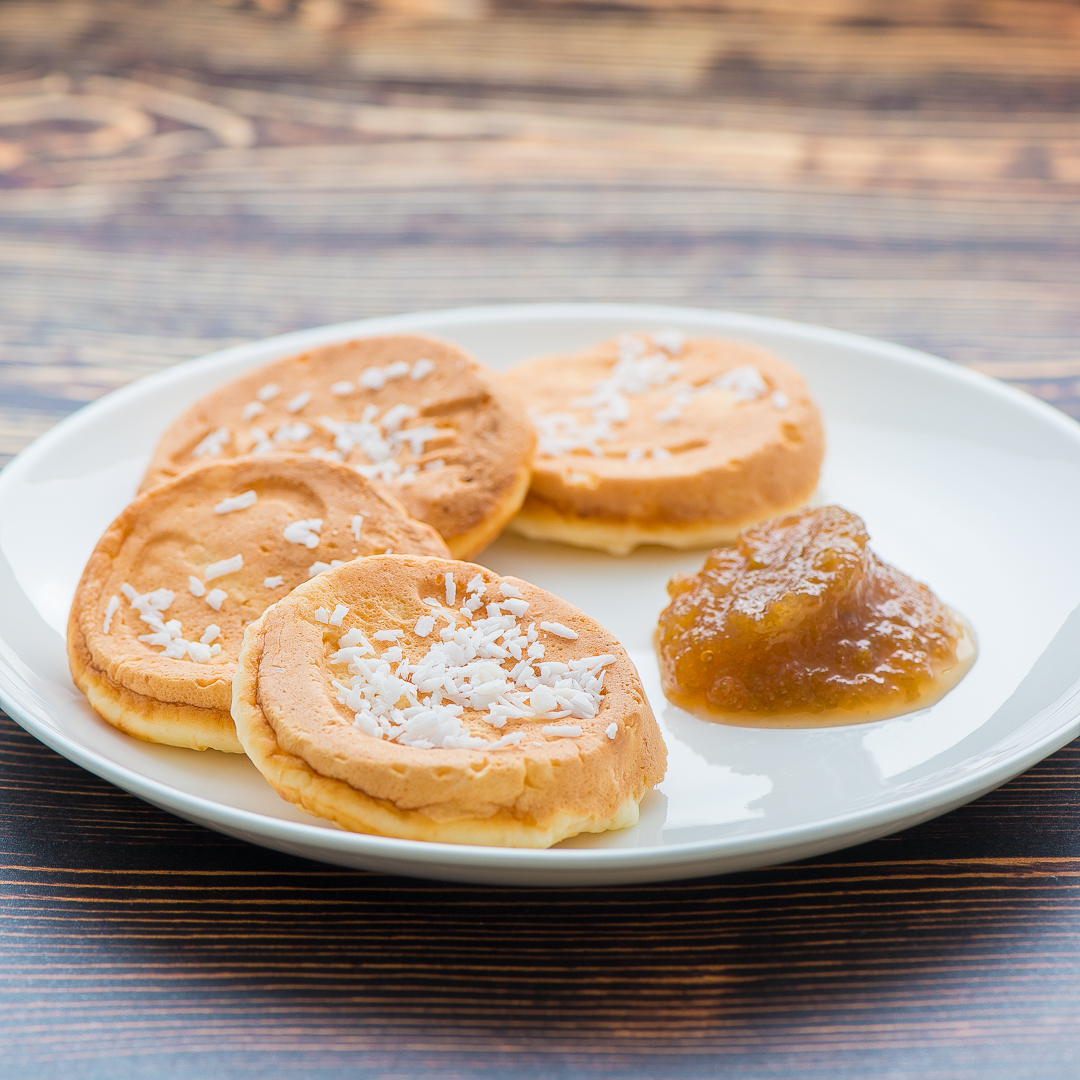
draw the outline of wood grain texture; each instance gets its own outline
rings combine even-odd
[[[6,0],[0,3],[0,462],[79,405],[146,373],[229,344],[318,323],[431,307],[527,300],[653,301],[731,308],[831,325],[915,345],[1006,379],[1080,417],[1080,7],[1069,0],[886,4],[881,0],[377,0],[161,0]],[[985,799],[914,830],[807,864],[674,886],[556,891],[478,889],[341,871],[246,846],[168,816],[69,764],[2,719],[0,736],[0,1074],[16,1077],[505,1077],[1054,1078],[1075,1075],[1080,1054],[1080,747],[1075,743]]]

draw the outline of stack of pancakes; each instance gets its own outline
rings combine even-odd
[[[164,434],[134,502],[110,526],[87,563],[71,612],[67,641],[73,678],[101,717],[132,736],[169,745],[245,753],[280,794],[303,809],[356,831],[442,842],[535,846],[635,823],[641,797],[664,777],[665,747],[634,666],[612,634],[571,604],[528,583],[467,563],[508,525],[522,534],[623,553],[644,542],[689,548],[729,539],[745,524],[804,503],[816,485],[823,449],[820,418],[799,376],[776,358],[743,344],[685,340],[670,333],[624,337],[572,356],[537,359],[500,378],[449,342],[416,335],[368,338],[326,347],[264,366],[215,390],[180,416]]]

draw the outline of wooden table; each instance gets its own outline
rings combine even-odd
[[[5,459],[77,406],[142,374],[233,342],[359,316],[464,304],[545,299],[655,301],[737,309],[807,320],[906,342],[1008,379],[1080,416],[1080,129],[1080,8],[1065,0],[910,0],[620,0],[589,6],[555,0],[258,1],[6,0],[0,9],[0,445]],[[4,788],[0,901],[0,1075],[18,1077],[486,1076],[1032,1078],[1080,1074],[1080,754],[1075,743],[983,800],[912,831],[809,863],[738,876],[642,888],[546,891],[467,888],[341,871],[229,841],[153,809],[52,754],[5,718],[0,721],[0,785]]]

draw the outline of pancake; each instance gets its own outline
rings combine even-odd
[[[455,345],[419,334],[367,338],[323,347],[266,365],[216,389],[181,415],[163,435],[139,490],[143,490],[207,461],[251,453],[303,452],[346,462],[400,499],[412,516],[433,526],[444,538],[455,558],[471,558],[491,542],[519,508],[527,492],[534,434],[523,409],[488,370]]]
[[[543,848],[575,834],[628,827],[637,821],[640,798],[663,777],[667,753],[636,670],[611,633],[569,603],[514,577],[502,577],[478,565],[396,554],[352,562],[301,586],[248,627],[234,685],[233,719],[247,755],[285,800],[352,831],[438,842]]]
[[[749,344],[709,339],[686,339],[674,330],[653,334],[624,335],[578,353],[538,358],[516,367],[504,377],[527,405],[538,434],[531,487],[522,509],[509,525],[513,531],[534,539],[553,540],[623,555],[642,543],[692,549],[731,542],[744,526],[804,505],[815,490],[824,452],[822,419],[799,374],[780,359]]]
[[[401,504],[346,466],[297,455],[259,458],[244,457],[202,466],[137,497],[110,526],[92,553],[75,595],[68,623],[69,662],[74,680],[101,717],[130,735],[168,745],[242,753],[230,715],[233,676],[246,625],[297,585],[337,563],[388,550],[447,555],[447,548],[433,528],[410,518]]]

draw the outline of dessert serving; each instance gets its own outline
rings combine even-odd
[[[199,467],[142,494],[121,513],[94,548],[76,592],[68,622],[68,655],[73,678],[100,716],[116,727],[145,740],[179,746],[243,753],[230,716],[232,681],[246,625],[295,586],[345,561],[390,550],[446,556],[447,547],[433,528],[410,518],[400,503],[344,465],[295,455],[256,458],[244,457]]]
[[[800,375],[780,359],[749,344],[703,338],[687,339],[677,331],[626,335],[577,353],[539,358],[514,368],[505,378],[527,402],[538,435],[530,494],[509,527],[529,538],[561,541],[623,555],[645,542],[687,549],[730,542],[745,525],[803,506],[816,487],[825,445],[820,415]]]
[[[675,704],[703,718],[731,723],[782,726],[856,723],[899,715],[932,705],[961,680],[975,659],[974,635],[963,619],[939,601],[929,588],[883,562],[869,549],[866,529],[858,517],[838,507],[829,506],[775,519],[744,530],[732,548],[712,551],[700,573],[675,576],[668,585],[672,600],[660,617],[655,641],[665,695]]]
[[[552,593],[478,566],[444,559],[394,554],[347,563],[300,586],[248,627],[234,685],[233,716],[240,740],[253,763],[285,799],[348,830],[405,838],[470,844],[545,847],[574,834],[622,828],[636,823],[640,798],[664,777],[666,750],[636,670],[617,640],[593,619]]]
[[[528,489],[534,434],[523,409],[490,372],[456,345],[419,334],[365,338],[321,347],[267,365],[223,385],[183,413],[163,435],[142,484],[141,491],[209,461],[237,456],[298,452],[348,464],[397,496],[412,516],[433,526],[444,538],[455,558],[471,558],[492,541],[518,509]]]

